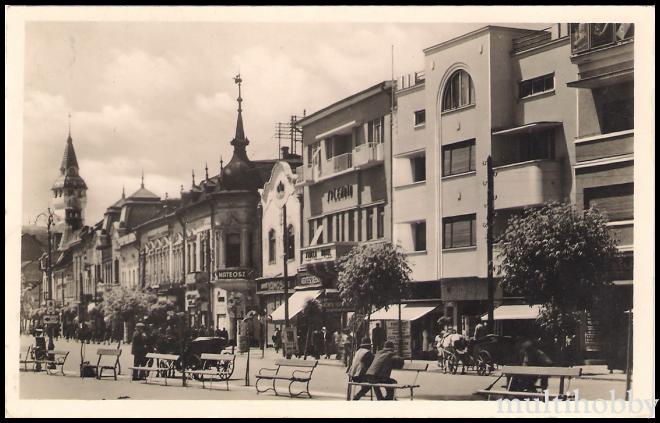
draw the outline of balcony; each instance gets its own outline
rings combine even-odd
[[[624,23],[574,23],[570,25],[571,49],[571,54],[575,56],[583,54],[632,41],[634,37],[634,24]]]
[[[322,175],[325,176],[331,174],[338,173],[349,169],[353,166],[352,153],[345,153],[333,157],[327,160],[326,161],[326,165],[324,169],[322,169]]]
[[[332,242],[334,243],[329,243],[311,246],[309,247],[301,248],[302,260],[302,265],[305,266],[318,264],[320,263],[333,262],[338,258],[349,252],[352,248],[358,244],[357,242]]]
[[[634,150],[634,130],[621,131],[598,135],[580,138],[575,140],[576,158],[576,162],[582,162],[611,157],[632,154]]]
[[[384,153],[383,152],[383,143],[368,143],[357,146],[353,151],[353,166],[360,168],[367,167],[374,164],[378,164],[383,162]]]
[[[550,201],[561,201],[561,166],[559,162],[554,160],[543,159],[541,160],[534,160],[511,164],[495,168],[496,175],[495,180],[495,208],[503,209],[540,204]]]

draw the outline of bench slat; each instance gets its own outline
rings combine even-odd
[[[97,355],[112,355],[119,356],[121,353],[121,349],[98,349],[97,351]]]
[[[279,359],[275,361],[276,366],[297,367],[315,367],[319,362],[315,360],[311,361],[296,359]]]
[[[554,376],[558,377],[562,376],[571,377],[578,377],[581,375],[582,369],[578,367],[552,367],[530,366],[503,366],[501,372],[505,375],[545,376]]]
[[[171,360],[175,361],[179,359],[180,355],[169,354],[149,353],[146,356],[146,358],[150,359]]]
[[[429,364],[427,363],[404,363],[404,367],[400,369],[393,369],[393,370],[414,371],[427,371],[428,369]]]
[[[221,360],[225,361],[229,360],[233,360],[236,356],[231,354],[220,354],[204,353],[200,356],[202,360]]]
[[[517,391],[495,390],[480,390],[475,393],[479,394],[499,396],[512,396],[525,397],[544,398],[546,393],[525,392]],[[548,396],[550,398],[556,398],[564,395],[556,393],[549,393]],[[567,395],[567,397],[572,398],[574,395]]]
[[[422,385],[414,385],[406,384],[408,385],[400,384],[375,383],[352,382],[349,382],[349,385],[358,386],[384,387],[403,389],[416,388],[418,388]]]

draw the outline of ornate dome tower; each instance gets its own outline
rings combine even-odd
[[[234,79],[239,89],[239,94],[237,99],[238,105],[238,112],[235,136],[231,143],[234,148],[233,155],[230,161],[222,170],[222,190],[257,190],[263,186],[263,182],[257,170],[247,156],[246,147],[250,142],[245,136],[242,117],[242,107],[241,86],[242,80],[239,73]]]
[[[79,176],[79,167],[76,156],[69,126],[69,133],[60,168],[60,176],[57,178],[52,187],[53,194],[52,201],[52,207],[60,222],[64,223],[68,229],[74,231],[82,228],[84,217],[84,211],[86,204],[86,193],[87,187],[85,181]]]

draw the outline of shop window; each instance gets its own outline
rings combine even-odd
[[[443,176],[447,176],[464,173],[476,170],[476,162],[475,158],[476,154],[475,145],[475,139],[465,141],[445,146],[442,147],[443,159]]]
[[[606,216],[611,221],[633,220],[634,216],[634,184],[631,183],[584,189],[584,198],[585,208],[593,208],[598,210]]]
[[[276,230],[272,229],[268,232],[268,253],[269,263],[275,263],[276,261],[276,240],[275,231]]]
[[[552,91],[554,90],[554,73],[553,73],[519,82],[519,98],[523,98],[542,93]]]
[[[415,111],[414,114],[414,124],[415,126],[419,126],[425,124],[425,110],[423,109],[424,110]]]
[[[295,230],[293,226],[294,225],[288,225],[287,232],[287,260],[295,260]]]
[[[443,218],[443,249],[453,248],[475,246],[476,244],[476,214]]]
[[[445,87],[443,95],[442,110],[444,112],[474,104],[474,88],[472,80],[469,74],[463,70],[457,70],[450,78]]]
[[[426,177],[426,160],[425,155],[421,155],[423,156],[418,156],[410,159],[411,166],[412,170],[413,182],[418,182],[425,181]]]
[[[239,234],[228,234],[226,241],[226,249],[225,247],[226,255],[226,260],[225,262],[227,267],[240,267],[240,251],[241,247],[240,236]]]
[[[413,236],[414,247],[414,251],[426,251],[426,221],[421,222],[417,222],[412,224]]]

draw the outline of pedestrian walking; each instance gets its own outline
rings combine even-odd
[[[336,352],[336,359],[341,361],[342,357],[342,336],[339,330],[335,330],[337,331],[334,331],[333,336],[334,345]]]
[[[312,355],[318,360],[323,351],[324,337],[323,333],[320,330],[316,329],[312,333],[312,347],[313,351]]]
[[[141,367],[146,365],[147,344],[148,342],[147,336],[144,330],[145,326],[144,323],[137,323],[132,339],[131,350],[134,359],[133,364],[136,367]],[[138,380],[143,378],[143,372],[134,370],[133,373],[133,380]]]
[[[282,338],[280,329],[276,328],[273,335],[272,336],[273,345],[276,353],[279,353],[279,350],[281,347]]]
[[[371,350],[372,348],[371,339],[364,337],[356,353],[351,366],[348,370],[349,378],[350,381],[360,383],[367,382],[366,374],[372,363],[374,358],[374,356]],[[372,389],[368,386],[363,386],[353,398],[353,400],[358,400]]]
[[[405,361],[394,352],[394,344],[391,340],[384,343],[384,348],[376,354],[370,366],[365,375],[368,382],[373,383],[380,383],[395,384],[398,382],[390,377],[392,369],[401,369]],[[386,388],[386,397],[383,396],[380,388],[374,386],[375,393],[378,400],[394,400],[394,388]]]
[[[350,365],[352,342],[352,337],[349,331],[347,329],[342,336],[343,359],[344,366],[349,367]]]
[[[377,323],[372,331],[372,337],[371,339],[373,340],[374,352],[376,352],[382,349],[385,341],[385,336],[384,329],[379,325],[381,324]]]

